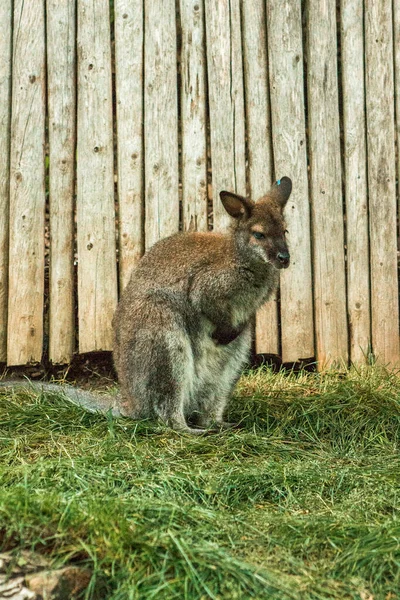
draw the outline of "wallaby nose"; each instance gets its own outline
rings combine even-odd
[[[279,261],[282,266],[282,268],[286,268],[289,266],[290,260],[290,255],[288,251],[280,251],[279,253],[278,251],[277,257]]]

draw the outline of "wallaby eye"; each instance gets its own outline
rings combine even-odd
[[[252,234],[255,239],[265,239],[265,235],[263,233],[255,231],[253,231]]]

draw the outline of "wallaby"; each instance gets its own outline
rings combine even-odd
[[[202,434],[206,428],[230,426],[223,421],[224,409],[249,354],[251,345],[251,325],[257,309],[266,302],[277,287],[280,269],[288,267],[290,262],[283,211],[291,192],[291,179],[285,177],[275,183],[267,195],[255,202],[233,193],[222,191],[219,195],[225,210],[235,220],[229,233],[201,232],[178,233],[156,243],[139,261],[122,296],[113,320],[114,340],[114,361],[120,384],[120,395],[114,398],[87,393],[68,386],[63,388],[68,398],[90,410],[104,412],[111,408],[114,413],[135,419],[158,418],[173,428],[187,433]],[[52,384],[35,384],[43,390],[60,390],[59,386]],[[15,386],[14,382],[2,382],[2,386]]]

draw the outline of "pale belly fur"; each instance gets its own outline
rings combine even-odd
[[[229,396],[236,381],[249,355],[251,342],[251,332],[246,330],[235,340],[227,345],[218,345],[211,337],[213,326],[208,320],[204,319],[201,336],[194,351],[191,345],[187,346],[187,375],[190,393],[186,400],[186,408],[189,412],[198,409],[200,404],[206,400],[218,399]]]

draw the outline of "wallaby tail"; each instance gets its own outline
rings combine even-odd
[[[94,392],[90,392],[68,385],[63,385],[41,382],[35,382],[28,380],[11,380],[0,382],[0,389],[8,388],[12,390],[19,389],[24,389],[27,391],[33,391],[38,393],[47,392],[62,394],[70,401],[74,404],[79,406],[90,412],[99,412],[103,414],[107,413],[111,409],[112,416],[120,416],[120,412],[117,406],[119,395],[103,394]]]

